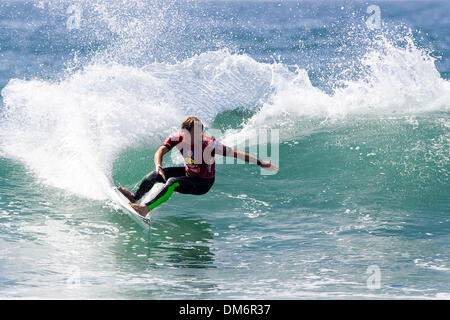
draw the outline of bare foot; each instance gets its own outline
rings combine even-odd
[[[135,200],[132,193],[127,189],[123,187],[118,187],[118,189],[129,201],[134,203],[135,201]]]
[[[137,212],[142,216],[144,217],[148,214],[149,210],[147,206],[145,205],[135,204],[130,202],[129,205]]]

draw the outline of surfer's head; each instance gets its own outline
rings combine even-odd
[[[195,126],[195,129],[201,129],[201,132],[203,132],[203,125],[201,121],[196,117],[192,116],[188,117],[182,122],[181,128],[186,130],[189,131],[191,131]]]
[[[192,143],[195,139],[194,137],[198,136],[200,138],[203,132],[204,127],[202,123],[197,117],[191,116],[185,119],[182,123],[181,127],[183,131],[185,130],[189,132],[191,137],[191,138]]]

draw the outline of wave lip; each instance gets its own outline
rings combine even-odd
[[[293,73],[280,74],[273,80],[274,93],[262,106],[259,112],[252,117],[248,122],[246,130],[263,126],[288,128],[299,121],[312,118],[323,119],[341,119],[353,115],[366,115],[384,116],[388,114],[407,115],[438,111],[447,112],[450,108],[450,82],[441,78],[439,73],[435,66],[435,60],[426,52],[415,47],[411,38],[405,37],[406,47],[395,46],[384,37],[380,37],[376,42],[373,49],[368,51],[360,60],[363,70],[357,80],[346,81],[329,94],[312,85],[306,71],[301,69]]]

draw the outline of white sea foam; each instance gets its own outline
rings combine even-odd
[[[12,79],[2,91],[5,108],[0,132],[2,152],[23,162],[45,183],[85,197],[103,199],[110,184],[112,164],[117,154],[126,148],[143,143],[157,145],[165,134],[178,127],[181,120],[188,115],[196,115],[208,123],[224,111],[242,108],[256,111],[242,129],[228,131],[223,138],[225,142],[251,136],[260,128],[282,128],[280,139],[293,138],[298,132],[298,123],[305,119],[341,119],[353,114],[407,114],[434,111],[448,111],[450,107],[450,83],[442,79],[435,67],[433,59],[410,42],[403,48],[394,45],[385,39],[380,39],[378,47],[362,57],[367,73],[359,80],[350,81],[330,94],[313,86],[305,70],[291,71],[281,63],[260,63],[245,54],[233,54],[227,49],[203,53],[174,64],[153,63],[141,68],[114,63],[94,62],[58,81],[33,79],[29,80]]]
[[[91,64],[59,81],[29,80],[12,79],[2,91],[3,102],[5,106],[0,133],[2,142],[1,148],[4,153],[25,163],[45,183],[89,198],[100,199],[105,197],[111,174],[111,166],[116,155],[124,149],[142,143],[159,144],[163,135],[178,127],[182,119],[188,115],[195,114],[207,122],[213,120],[218,113],[241,106],[254,107],[270,87],[271,66],[260,64],[246,56],[234,55],[225,50],[203,54],[174,65],[156,63],[140,68],[114,64]]]
[[[259,128],[278,128],[283,129],[280,135],[282,140],[289,139],[301,132],[309,133],[313,128],[303,120],[322,119],[326,122],[331,122],[351,116],[390,116],[420,114],[425,112],[442,111],[446,112],[450,110],[450,82],[441,78],[439,73],[435,66],[435,59],[423,50],[417,48],[409,36],[405,36],[405,45],[401,47],[393,44],[382,36],[374,43],[373,49],[368,51],[360,60],[365,72],[358,80],[346,81],[343,86],[337,87],[332,94],[328,94],[312,85],[306,71],[301,69],[296,72],[288,72],[281,65],[273,75],[272,84],[274,92],[263,104],[259,111],[249,119],[243,129],[238,131],[230,130],[227,134],[228,141],[238,141],[252,135],[256,135]]]

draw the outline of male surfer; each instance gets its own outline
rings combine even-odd
[[[154,160],[156,170],[147,175],[141,183],[138,189],[134,194],[127,189],[122,187],[118,188],[129,200],[132,207],[142,216],[146,216],[148,212],[167,200],[174,191],[181,193],[188,194],[201,195],[207,193],[213,185],[215,178],[215,163],[214,158],[215,154],[237,158],[252,163],[259,165],[260,167],[272,170],[278,170],[278,168],[270,162],[263,161],[247,153],[235,150],[226,146],[212,138],[203,134],[203,125],[197,117],[188,117],[181,124],[182,131],[171,134],[164,142],[155,153]],[[181,167],[169,167],[163,168],[161,165],[163,156],[170,151],[173,147],[177,147],[181,153],[185,162],[185,166]],[[134,203],[143,197],[153,186],[156,182],[165,183],[164,188],[151,200],[144,205]]]

